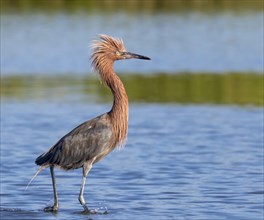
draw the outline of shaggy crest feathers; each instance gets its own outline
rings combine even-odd
[[[91,56],[92,64],[93,68],[98,71],[100,73],[114,61],[118,59],[116,53],[121,52],[126,52],[126,50],[123,42],[122,39],[116,38],[111,37],[107,35],[102,34],[100,35],[99,36],[100,40],[95,40],[91,46],[93,50],[93,52]]]

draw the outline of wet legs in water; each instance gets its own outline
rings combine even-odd
[[[92,167],[92,164],[88,163],[83,165],[83,170],[82,183],[80,192],[79,196],[79,200],[84,209],[84,212],[92,213],[96,212],[94,211],[89,210],[86,204],[85,200],[83,196],[86,180],[86,178],[89,172]],[[54,166],[50,166],[50,169],[52,181],[54,196],[54,204],[53,206],[49,206],[44,209],[44,211],[57,211],[58,209],[58,197],[56,189],[56,184],[54,172]]]
[[[50,166],[50,169],[52,181],[53,188],[54,198],[54,204],[53,206],[49,206],[44,209],[44,211],[57,211],[58,209],[58,197],[56,189],[56,184],[54,172],[54,166]]]
[[[79,200],[84,209],[84,212],[87,212],[92,213],[92,211],[88,209],[87,205],[86,204],[85,200],[83,196],[86,180],[87,175],[92,167],[92,164],[88,163],[90,164],[84,164],[83,166],[83,170],[82,183],[79,196]]]

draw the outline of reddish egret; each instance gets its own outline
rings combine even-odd
[[[92,165],[102,159],[114,149],[119,146],[123,146],[127,135],[128,125],[128,98],[123,84],[118,76],[114,72],[113,65],[114,61],[133,58],[140,59],[151,60],[148,57],[131,53],[126,51],[123,41],[106,35],[100,35],[100,40],[95,41],[93,45],[93,52],[91,58],[93,67],[99,74],[103,83],[109,87],[114,97],[112,109],[108,112],[88,121],[85,122],[71,131],[63,137],[53,146],[49,150],[38,157],[35,162],[37,165],[41,166],[35,176],[44,168],[49,167],[51,174],[54,196],[54,205],[45,208],[45,211],[58,211],[58,198],[56,190],[56,186],[54,172],[54,166],[66,170],[76,169],[82,167],[83,171],[81,187],[79,196],[79,200],[84,209],[85,212],[91,212],[87,206],[83,196],[86,178],[88,173],[92,167]]]

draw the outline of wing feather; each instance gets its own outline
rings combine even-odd
[[[36,160],[36,165],[56,165],[62,168],[67,169],[73,169],[78,168],[82,166],[84,162],[97,158],[103,156],[111,151],[112,146],[112,142],[113,136],[111,127],[109,121],[105,115],[103,115],[96,118],[86,122],[80,125],[63,137],[47,152],[39,156]]]

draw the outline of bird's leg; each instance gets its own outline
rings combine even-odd
[[[87,163],[83,165],[83,170],[82,183],[79,196],[79,200],[84,209],[84,212],[89,212],[90,214],[90,211],[87,206],[85,200],[83,196],[86,180],[87,175],[92,167],[92,164],[91,163]]]
[[[50,170],[52,179],[53,190],[54,196],[54,205],[52,206],[47,207],[43,210],[48,211],[57,211],[58,209],[58,197],[56,189],[56,184],[54,172],[54,166],[50,166]]]

